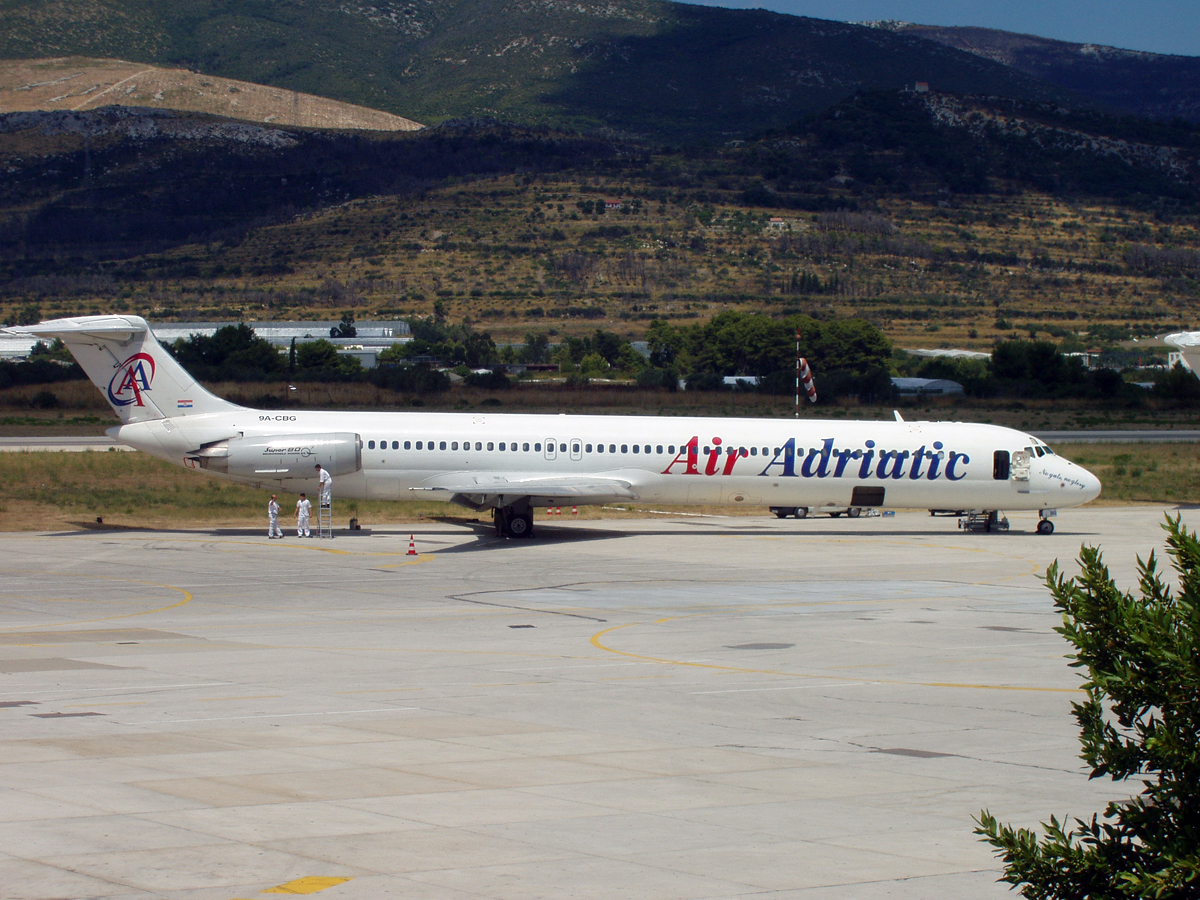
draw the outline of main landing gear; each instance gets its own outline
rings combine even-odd
[[[498,507],[493,509],[493,520],[497,537],[530,538],[533,534],[533,516],[532,509],[527,503],[520,506],[514,504],[506,507]]]

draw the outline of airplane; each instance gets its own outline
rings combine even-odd
[[[1058,456],[1038,438],[1006,427],[958,422],[894,421],[524,414],[259,410],[240,406],[209,393],[158,343],[145,319],[128,314],[63,318],[8,331],[46,339],[61,339],[122,421],[107,432],[113,439],[171,463],[245,485],[293,493],[317,491],[317,462],[334,477],[339,498],[387,500],[423,497],[446,499],[476,511],[491,511],[498,536],[532,537],[534,506],[640,503],[776,508],[889,507],[971,511],[988,531],[1001,524],[1000,510],[1039,510],[1038,534],[1052,534],[1057,508],[1077,506],[1098,497],[1102,485],[1091,472]]]

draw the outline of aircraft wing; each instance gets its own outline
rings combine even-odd
[[[530,476],[526,473],[475,472],[471,473],[452,473],[431,478],[410,490],[443,493],[472,498],[476,503],[484,502],[474,498],[515,497],[524,496],[541,499],[582,500],[586,498],[593,500],[637,500],[638,496],[630,481],[619,478],[593,475],[581,476],[552,476],[548,477]]]

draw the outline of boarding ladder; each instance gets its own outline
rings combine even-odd
[[[327,500],[318,498],[318,538],[332,538],[332,513],[331,498]]]

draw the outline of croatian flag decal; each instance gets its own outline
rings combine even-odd
[[[181,399],[177,401],[177,408],[182,409],[191,409],[193,406],[193,401],[189,399]]]

